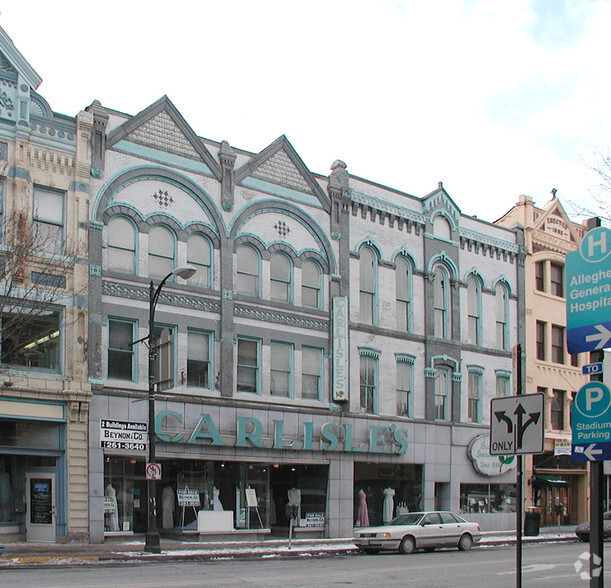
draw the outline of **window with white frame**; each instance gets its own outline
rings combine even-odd
[[[175,239],[173,233],[167,228],[160,225],[152,226],[149,232],[148,243],[149,250],[148,261],[149,266],[148,271],[150,277],[154,277],[162,279],[174,270],[175,249]]]
[[[554,430],[564,430],[564,417],[565,413],[564,402],[566,391],[564,390],[553,389],[550,404],[550,416],[551,428]]]
[[[107,378],[130,381],[134,381],[134,361],[135,347],[133,343],[136,339],[134,335],[135,329],[135,322],[126,320],[108,318],[108,333],[109,337],[107,359]]]
[[[433,272],[433,295],[434,315],[433,336],[440,338],[450,338],[451,334],[450,311],[451,307],[450,280],[447,270],[443,267],[438,265]]]
[[[242,245],[237,248],[236,287],[237,293],[253,296],[259,296],[260,286],[259,287],[260,263],[260,257],[258,252],[253,247],[246,245]]]
[[[188,281],[189,284],[205,287],[211,287],[212,249],[209,239],[199,234],[195,233],[190,235],[187,240],[187,263],[196,269],[195,273]]]
[[[238,338],[237,343],[237,392],[243,392],[257,394],[259,393],[259,369],[260,341],[256,339]]]
[[[372,249],[368,247],[363,247],[360,252],[359,269],[360,273],[359,280],[360,296],[359,300],[360,304],[360,321],[363,323],[373,325],[376,319],[375,304],[377,289],[377,258]]]
[[[467,420],[470,422],[480,422],[480,403],[482,395],[483,367],[469,367],[468,372],[468,392],[467,415]]]
[[[319,265],[315,262],[311,260],[307,260],[303,262],[301,269],[302,295],[302,305],[310,308],[319,309],[321,306],[321,271]]]
[[[550,262],[550,290],[553,295],[560,297],[564,297],[564,267],[562,264],[555,262]]]
[[[1,363],[18,369],[22,367],[33,368],[59,373],[61,369],[60,361],[61,323],[61,314],[59,310],[44,308],[29,307],[24,304],[13,312],[6,311],[2,313],[0,318],[1,338]]]
[[[109,220],[107,232],[108,239],[107,265],[109,270],[132,274],[136,273],[136,230],[134,224],[125,217],[115,216]]]
[[[468,341],[473,344],[477,345],[481,345],[481,282],[475,275],[470,275],[467,279],[467,295],[468,317]]]
[[[495,288],[495,310],[496,332],[496,344],[497,348],[507,350],[509,345],[508,312],[508,304],[509,300],[508,289],[504,283],[498,282]]]
[[[288,256],[281,252],[275,252],[270,259],[270,299],[275,301],[284,302],[290,302],[292,297],[291,295],[292,279],[292,264]]]
[[[437,367],[435,375],[435,419],[440,420],[448,420],[450,412],[451,376],[451,373],[449,369],[444,367]]]
[[[565,362],[565,327],[558,325],[551,325],[551,361],[555,363],[564,364]]]
[[[377,410],[377,379],[378,361],[379,353],[366,349],[360,349],[360,406],[363,411],[367,413],[375,414]]]
[[[34,244],[38,251],[57,254],[63,252],[64,230],[64,204],[65,194],[62,192],[38,186],[34,186],[33,207],[32,215]]]
[[[271,369],[270,372],[270,395],[280,397],[289,398],[292,394],[292,387],[293,345],[282,342],[272,341],[270,344],[270,353],[271,357],[270,362]]]
[[[412,393],[413,385],[413,368],[415,357],[401,354],[396,354],[396,412],[397,416],[403,416],[407,417],[411,416]]]
[[[191,387],[210,388],[210,344],[211,338],[210,333],[188,329],[188,336],[187,363],[187,386]]]
[[[302,358],[302,398],[307,399],[320,400],[322,397],[322,381],[323,351],[321,348],[307,347],[303,347],[301,352]]]
[[[511,391],[511,372],[503,370],[496,370],[496,396],[509,396]]]
[[[395,277],[396,293],[396,325],[398,330],[410,332],[412,327],[411,322],[412,303],[411,305],[412,295],[412,267],[410,262],[405,257],[399,256],[396,261]]]

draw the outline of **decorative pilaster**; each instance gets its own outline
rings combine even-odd
[[[222,141],[219,153],[219,159],[221,166],[222,173],[221,182],[221,201],[223,210],[230,211],[233,209],[234,199],[234,167],[236,158],[236,154],[226,141]]]

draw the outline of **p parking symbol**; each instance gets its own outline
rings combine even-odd
[[[611,392],[607,386],[600,382],[590,382],[581,387],[575,398],[575,407],[585,418],[596,418],[606,413],[611,407]]]

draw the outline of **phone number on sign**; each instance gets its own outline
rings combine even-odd
[[[103,448],[112,449],[135,450],[141,450],[143,451],[147,449],[147,444],[143,443],[127,442],[103,441],[102,446]]]

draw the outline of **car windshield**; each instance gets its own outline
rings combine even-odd
[[[398,516],[389,523],[391,525],[417,525],[425,514],[421,512],[419,513],[409,513]]]

